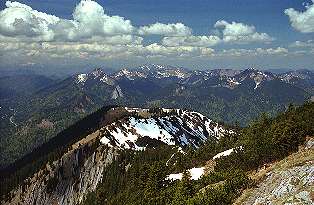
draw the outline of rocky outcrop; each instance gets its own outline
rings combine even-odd
[[[256,181],[260,180],[256,188],[244,191],[242,195],[233,205],[283,205],[307,205],[314,204],[314,145],[314,138],[308,138],[304,146],[300,147],[299,152],[293,154],[283,160],[276,163],[265,169],[261,170],[251,177]]]
[[[99,132],[95,132],[73,145],[71,149],[58,160],[51,163],[47,163],[45,168],[36,173],[30,178],[26,179],[23,184],[10,193],[11,199],[5,202],[1,202],[1,204],[23,204],[27,205],[32,204],[61,204],[65,204],[72,205],[81,203],[87,193],[95,190],[97,185],[102,179],[102,175],[104,168],[114,160],[117,155],[117,150],[114,148],[110,148],[99,143]]]
[[[123,93],[119,85],[117,85],[112,93],[112,95],[111,99],[115,99],[124,97]]]

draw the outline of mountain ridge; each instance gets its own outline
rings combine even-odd
[[[204,143],[205,140],[216,141],[225,134],[231,134],[235,133],[229,129],[223,129],[222,125],[218,125],[199,113],[173,109],[143,109],[111,106],[103,108],[77,124],[69,128],[58,138],[53,138],[47,145],[54,146],[56,150],[44,148],[38,151],[34,151],[31,157],[36,161],[30,161],[30,158],[21,160],[21,165],[16,164],[16,167],[12,167],[2,171],[1,180],[5,187],[9,183],[5,181],[10,178],[10,174],[20,171],[25,165],[33,164],[42,171],[34,172],[34,176],[28,179],[12,193],[10,195],[23,198],[23,190],[29,190],[30,186],[39,188],[35,193],[29,192],[24,199],[28,203],[50,203],[54,200],[58,200],[60,204],[66,203],[75,204],[82,201],[83,195],[95,190],[97,184],[101,179],[101,173],[106,164],[111,162],[117,154],[115,150],[126,149],[134,149],[135,142],[141,140],[142,146],[146,146],[151,148],[160,146],[160,142],[172,146],[186,147],[190,144],[196,148]],[[152,135],[141,134],[144,130],[149,131],[143,125],[145,120],[150,127],[151,121],[159,119],[163,126],[155,124],[161,135],[172,137],[168,141]],[[78,193],[70,187],[76,186],[71,177],[78,174],[76,170],[84,170],[86,177],[92,182],[93,186],[85,186],[86,181],[78,181],[85,188]],[[121,139],[123,134],[119,136],[113,133],[118,129],[125,126],[121,123],[128,119],[133,119],[141,121],[142,131],[136,124],[130,125],[132,129],[124,130],[130,133],[125,135],[125,139]],[[48,172],[51,177],[55,177],[66,184],[51,184],[52,182],[46,180],[43,174]],[[60,173],[64,166],[71,167],[72,173]],[[191,119],[186,122],[189,126],[182,124],[176,122],[189,118]],[[65,134],[70,134],[75,137],[68,142],[62,142],[69,137]],[[139,136],[132,142],[135,133],[131,130],[137,129]],[[93,159],[96,155],[102,159],[95,164]],[[51,152],[60,157],[50,158]],[[66,197],[57,192],[62,191],[67,193]],[[146,144],[149,137],[152,141]],[[88,169],[94,170],[89,174]],[[41,187],[43,182],[46,188]],[[55,146],[53,142],[60,143]],[[77,137],[74,133],[80,133]],[[26,179],[27,176],[19,176]],[[121,141],[125,142],[123,147]],[[135,150],[142,150],[143,147]],[[84,163],[85,159],[89,164]],[[33,166],[32,170],[37,170]],[[52,190],[50,186],[55,186]],[[14,205],[14,199],[11,201]],[[181,142],[182,137],[185,139]],[[57,141],[63,140],[61,143]]]
[[[26,97],[15,100],[6,99],[1,101],[0,114],[2,118],[1,124],[2,140],[0,144],[0,151],[1,155],[0,162],[1,167],[10,163],[30,152],[38,146],[48,141],[63,129],[89,114],[106,105],[116,104],[125,106],[149,108],[154,107],[172,107],[178,109],[184,109],[195,110],[216,121],[223,121],[229,124],[244,126],[264,112],[274,115],[279,112],[287,109],[290,103],[301,104],[309,99],[314,92],[314,86],[308,78],[303,79],[305,74],[311,76],[308,72],[302,73],[297,83],[290,83],[280,79],[277,75],[259,71],[255,69],[248,69],[243,71],[222,69],[211,71],[191,71],[179,67],[155,65],[151,67],[147,66],[137,69],[141,72],[147,72],[147,76],[140,73],[139,77],[130,79],[126,77],[116,76],[116,73],[108,74],[99,68],[87,73],[77,74],[39,89],[30,97]]]
[[[299,107],[290,107],[288,111],[280,114],[274,118],[263,116],[249,126],[236,132],[226,132],[218,138],[208,137],[199,148],[193,149],[189,146],[185,148],[179,139],[174,145],[169,140],[164,144],[157,143],[157,141],[163,142],[162,138],[154,136],[155,141],[148,143],[144,140],[145,149],[140,149],[122,146],[123,143],[113,144],[107,140],[112,136],[117,139],[123,136],[115,136],[110,133],[104,133],[104,127],[122,128],[127,124],[125,119],[138,118],[150,124],[151,119],[166,119],[172,115],[184,119],[186,115],[194,125],[188,123],[188,127],[197,128],[202,127],[197,123],[206,124],[211,123],[203,116],[195,112],[156,108],[148,110],[139,108],[115,107],[99,111],[94,120],[84,119],[93,126],[97,125],[93,131],[87,126],[82,136],[75,139],[63,153],[55,152],[56,158],[50,158],[42,164],[28,164],[37,170],[29,175],[32,176],[24,181],[18,173],[11,173],[13,178],[18,183],[16,188],[3,198],[2,204],[49,204],[53,203],[62,204],[93,204],[106,201],[110,204],[140,204],[140,202],[155,200],[156,204],[169,204],[177,199],[177,194],[184,194],[185,198],[179,198],[185,202],[190,201],[200,204],[218,202],[229,204],[239,196],[243,190],[251,187],[251,183],[245,172],[259,168],[264,164],[284,157],[298,150],[299,146],[313,133],[313,103],[307,103]],[[196,170],[190,167],[196,167],[211,159],[215,159],[214,163],[207,163],[211,170]],[[168,180],[167,175],[182,172],[182,181]],[[194,171],[201,171],[209,174],[196,177]],[[195,181],[189,180],[187,170],[191,170]],[[126,130],[133,135],[123,135],[128,138],[132,138],[134,133],[131,128]],[[145,126],[132,125],[136,130],[140,129],[145,130]],[[137,194],[142,193],[143,198],[132,198],[133,194]],[[189,132],[196,136],[201,133],[195,131]],[[170,121],[163,123],[169,125],[175,121]],[[172,132],[177,129],[163,129]],[[187,140],[192,146],[194,140]],[[77,136],[74,132],[73,128],[70,134]],[[7,183],[2,183],[1,188],[5,187]],[[217,124],[213,123],[214,132]],[[183,132],[176,133],[182,137]],[[229,126],[224,130],[232,130]],[[185,192],[185,188],[193,191]],[[187,129],[182,123],[182,128]],[[168,193],[164,196],[164,190]]]

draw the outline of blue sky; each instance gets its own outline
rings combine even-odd
[[[30,68],[50,72],[75,72],[79,70],[90,69],[95,66],[116,68],[131,67],[146,63],[162,63],[200,69],[213,68],[237,68],[256,67],[261,69],[280,68],[289,68],[294,69],[303,68],[314,69],[314,7],[312,1],[282,0],[177,0],[95,0],[76,1],[64,0],[20,0],[19,3],[2,1],[0,7],[0,41],[1,45],[0,52],[1,69],[5,68]],[[42,12],[44,16],[37,13]]]

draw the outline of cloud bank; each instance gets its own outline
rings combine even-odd
[[[223,35],[221,40],[220,36],[208,35],[194,36],[191,28],[181,23],[170,23],[166,24],[158,22],[153,24],[141,26],[138,28],[133,26],[130,20],[120,16],[110,16],[105,13],[105,9],[95,1],[89,0],[82,0],[75,8],[72,15],[74,19],[63,19],[56,16],[44,13],[33,9],[27,5],[16,2],[7,1],[5,10],[0,11],[0,37],[5,38],[11,41],[17,40],[22,41],[49,42],[56,42],[103,41],[112,44],[133,44],[140,44],[145,36],[154,35],[159,35],[164,37],[161,42],[163,46],[184,46],[211,47],[216,45],[222,41],[226,43],[231,42],[243,43],[260,42],[265,42],[273,40],[267,33],[257,33],[254,26],[234,22],[230,23],[223,20],[215,22],[215,28],[220,29]]]
[[[217,30],[212,34],[202,34],[196,35],[190,27],[180,22],[168,23],[157,22],[147,25],[134,26],[130,20],[118,15],[109,16],[103,7],[93,0],[83,0],[74,7],[71,20],[38,11],[22,3],[6,1],[6,8],[0,11],[0,61],[11,61],[18,58],[39,58],[88,59],[92,58],[121,60],[133,58],[150,59],[154,58],[177,59],[185,59],[193,58],[206,60],[217,58],[276,55],[284,56],[289,54],[289,50],[283,47],[278,46],[271,48],[260,48],[259,44],[269,44],[276,39],[266,33],[260,32],[255,26],[240,22],[219,20],[207,30]],[[293,24],[304,24],[296,28],[307,32],[311,32],[313,21],[312,15],[314,9],[313,5],[307,7],[306,12],[298,12],[293,9],[289,9],[285,11]],[[145,43],[146,38],[150,39],[152,35],[157,35],[161,38],[151,43]],[[236,48],[220,49],[216,47],[236,45]],[[244,48],[240,46],[247,46],[250,48]]]

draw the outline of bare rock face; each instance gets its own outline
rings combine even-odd
[[[313,164],[306,164],[306,165],[294,167],[289,169],[278,172],[273,172],[269,174],[264,183],[259,186],[260,193],[265,193],[258,195],[255,199],[253,196],[254,202],[253,200],[249,202],[255,205],[262,204],[296,204],[300,203],[305,204],[313,204],[314,202],[310,197],[314,182],[314,169]]]
[[[123,93],[119,85],[117,85],[112,93],[112,99],[115,99],[124,97]]]
[[[308,138],[304,146],[298,150],[300,152],[295,153],[280,161],[275,163],[270,167],[265,170],[260,170],[260,174],[263,173],[263,180],[257,186],[257,187],[250,190],[246,190],[238,200],[233,205],[285,205],[310,205],[314,204],[314,154],[314,149],[313,144],[314,138]]]
[[[95,190],[97,185],[102,179],[102,175],[104,168],[114,160],[117,155],[116,149],[99,144],[98,133],[97,132],[90,135],[73,145],[71,150],[64,154],[61,159],[58,160],[51,163],[47,163],[45,168],[34,174],[32,177],[25,180],[23,185],[21,185],[10,193],[11,199],[5,202],[1,202],[1,204],[23,204],[27,205],[32,204],[51,204],[62,205],[66,204],[70,205],[78,204],[83,201],[84,197],[87,193]]]

